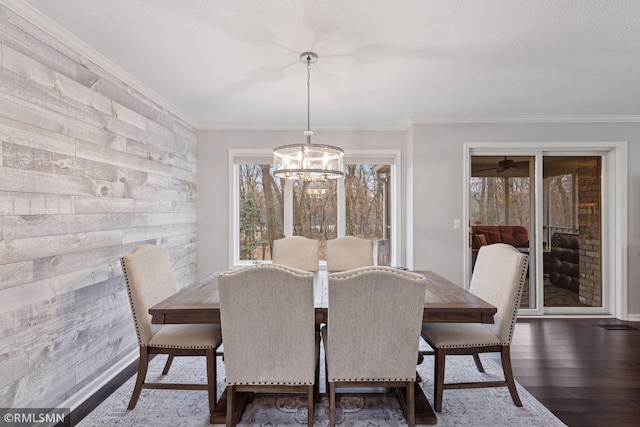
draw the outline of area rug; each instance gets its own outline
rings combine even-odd
[[[91,413],[76,425],[85,427],[98,426],[209,426],[209,420],[207,396],[205,391],[168,390],[143,390],[135,409],[130,411],[126,409],[135,381],[135,375],[125,383]],[[442,412],[437,414],[437,426],[492,426],[527,427],[532,426],[549,427],[565,425],[523,388],[518,384],[518,391],[523,404],[522,409],[515,406],[506,387],[496,388],[457,390],[445,390]],[[394,393],[368,394],[342,395],[337,406],[337,425],[348,427],[363,426],[398,426],[407,425]],[[272,427],[279,426],[298,426],[307,424],[306,398],[296,396],[256,395],[252,403],[247,404],[239,425]],[[160,376],[165,360],[164,356],[158,356],[150,363],[147,381],[188,382],[204,382],[205,367],[204,358],[177,357],[168,375]],[[459,356],[447,358],[446,382],[502,379],[501,369],[494,359],[483,358],[486,373],[482,374],[478,372],[471,357]],[[422,379],[421,385],[429,401],[433,406],[433,357],[427,356],[422,364],[418,366],[418,372]],[[325,397],[316,407],[314,426],[329,426],[329,411],[328,402]],[[218,361],[218,391],[224,387],[224,364]]]

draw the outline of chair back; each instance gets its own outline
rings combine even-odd
[[[263,264],[221,273],[218,277],[222,334],[227,385],[266,384],[312,385],[315,381],[316,350],[313,273],[278,265]]]
[[[517,316],[518,309],[528,266],[528,257],[510,245],[498,243],[480,247],[473,272],[469,291],[498,308],[494,320],[495,324],[483,324],[499,337],[503,345],[510,345]]]
[[[373,242],[367,239],[359,238],[352,236],[347,236],[327,241],[327,270],[335,272],[340,271],[344,271],[367,266],[373,266]]]
[[[273,241],[273,250],[272,259],[273,263],[287,266],[302,270],[315,272],[318,271],[319,261],[319,241],[300,236],[293,236]]]
[[[173,294],[177,292],[177,289],[168,252],[164,247],[149,245],[141,245],[120,259],[122,267],[139,344],[141,346],[147,346],[150,340],[160,327],[160,325],[151,325],[151,316],[148,312],[149,308]]]
[[[328,374],[328,381],[415,381],[418,350],[423,315],[426,286],[426,279],[421,275],[386,267],[379,267],[366,267],[340,273],[334,273],[329,276],[329,298],[326,351]]]

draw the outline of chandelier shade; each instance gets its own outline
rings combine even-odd
[[[272,174],[276,177],[294,181],[313,182],[325,181],[344,177],[344,168],[343,161],[344,153],[341,148],[323,144],[311,144],[311,137],[313,133],[310,129],[310,74],[311,64],[316,62],[318,58],[314,52],[305,52],[300,55],[300,61],[307,63],[307,130],[303,133],[306,137],[306,143],[285,145],[277,147],[273,150],[273,163],[274,169]]]
[[[343,158],[344,154],[343,150],[338,147],[327,145],[306,143],[308,144],[296,144],[286,145],[275,148],[273,154],[274,176],[288,180],[307,181],[325,181],[329,179],[336,179],[344,176],[343,167]]]

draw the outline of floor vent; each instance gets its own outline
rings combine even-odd
[[[638,328],[631,326],[627,324],[601,324],[597,326],[604,328],[604,329],[608,330],[638,330]]]

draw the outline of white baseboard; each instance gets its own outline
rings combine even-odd
[[[57,407],[61,408],[68,408],[72,411],[79,407],[82,403],[90,397],[139,357],[139,350],[136,346],[136,349],[129,353],[118,362],[105,371]]]
[[[630,321],[640,321],[640,314],[628,314],[627,316],[627,320]]]

